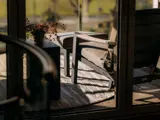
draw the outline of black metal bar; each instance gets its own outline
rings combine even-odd
[[[118,31],[118,36],[117,36],[118,41],[117,50],[118,48],[117,64],[116,81],[117,82],[116,91],[117,95],[116,96],[116,104],[119,109],[124,112],[126,108],[126,95],[127,91],[126,89],[126,85],[127,77],[126,79],[127,58],[127,39],[128,28],[127,24],[128,20],[128,4],[129,0],[118,0],[118,17],[118,27],[117,25]]]
[[[16,40],[17,38],[9,36],[1,35],[0,36],[0,41],[17,46],[20,48],[18,49],[23,49],[30,53],[30,54],[34,54],[40,61],[42,64],[43,69],[43,73],[42,78],[43,76],[45,80],[56,80],[57,74],[56,68],[54,63],[53,65],[52,59],[43,51],[43,50],[38,47],[25,42],[25,41],[21,39],[17,40]],[[17,104],[19,106],[19,100],[15,101],[14,104],[9,104],[8,106],[8,102],[9,103],[13,101],[15,100],[11,100],[14,98],[10,98],[10,99],[3,101],[2,100],[2,104],[7,104],[6,108],[7,106],[7,112],[5,112],[5,119],[14,119],[12,120],[17,119],[15,120],[20,119],[22,120],[21,110],[20,107],[18,107],[16,109]],[[49,98],[48,96],[46,99],[45,97],[46,104],[46,108],[45,106],[46,113],[48,113],[50,110],[50,102],[48,98]],[[16,112],[12,111],[13,110],[8,108],[13,107]],[[49,114],[45,114],[45,115],[49,115]],[[19,98],[22,96],[18,97]],[[45,116],[48,117],[50,116]]]
[[[7,97],[8,99],[13,97],[16,96],[22,96],[23,76],[23,68],[22,55],[22,51],[21,51],[17,48],[16,48],[11,45],[7,45],[6,47],[7,57]],[[19,5],[20,5],[18,0],[7,0],[7,7],[8,31],[8,35],[17,36],[19,36],[19,32],[18,28],[20,27],[19,24],[19,15],[18,11],[19,9]],[[14,105],[7,105],[6,109],[5,110],[5,119],[15,119],[20,120],[21,118],[20,107],[17,101]],[[15,69],[16,67],[16,71]],[[15,117],[16,115],[16,119]]]
[[[81,0],[78,0],[78,9],[79,15],[78,13],[79,17],[78,15],[79,22],[78,20],[79,24],[78,23],[79,26],[78,30],[80,30],[81,32],[82,28],[82,5]]]
[[[41,62],[43,66],[43,74],[45,74],[52,73],[54,78],[55,76],[56,78],[57,71],[55,71],[56,69],[55,70],[56,66],[53,63],[51,57],[50,59],[50,55],[49,57],[46,52],[45,52],[40,48],[36,46],[26,42],[24,40],[20,39],[16,40],[17,38],[10,36],[0,35],[0,41],[4,42],[8,44],[12,44],[24,49],[31,54],[34,54]]]
[[[127,48],[128,53],[127,58],[127,79],[126,84],[127,82],[126,86],[127,92],[127,99],[126,101],[127,105],[127,109],[130,110],[131,110],[132,105],[132,101],[133,91],[132,93],[133,87],[133,80],[134,80],[133,76],[133,72],[134,66],[133,68],[134,63],[133,65],[134,61],[134,49],[135,33],[135,0],[132,0],[128,2],[128,26],[127,24],[128,28],[128,32],[127,45],[128,43]]]

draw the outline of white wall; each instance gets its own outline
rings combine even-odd
[[[153,8],[158,8],[158,1],[160,0],[153,0]]]

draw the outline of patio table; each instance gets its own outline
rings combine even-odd
[[[58,100],[60,97],[60,47],[52,42],[46,39],[45,38],[43,47],[42,49],[49,54],[49,55],[52,59],[56,66],[57,72],[57,76],[56,80],[51,80],[47,81],[49,82],[49,94],[52,100]],[[35,65],[35,61],[31,61],[34,60],[30,57],[27,57],[27,68],[28,66],[27,76],[30,77],[35,78],[36,76],[34,77],[30,75],[34,75],[36,71],[39,71],[37,70],[41,67]],[[34,41],[32,40],[26,40],[26,42],[33,44],[34,44]],[[30,72],[32,71],[33,73]]]

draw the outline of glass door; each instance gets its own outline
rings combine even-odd
[[[158,7],[158,1],[156,0],[133,0],[133,4],[135,1],[134,8],[135,10],[133,15],[135,19],[130,21],[135,21],[130,23],[130,28],[132,32],[130,38],[128,39],[130,47],[129,50],[129,66],[128,68],[131,74],[129,74],[130,78],[131,78],[128,85],[128,102],[132,104],[132,106],[129,105],[128,108],[132,111],[136,113],[137,112],[149,112],[155,111],[159,109],[160,97],[159,67],[160,58],[159,57],[159,42],[159,34],[160,36],[159,29],[160,29],[159,24],[160,9]],[[156,4],[154,3],[157,2]]]
[[[7,0],[1,0],[0,3],[1,1],[0,5],[2,10],[0,12],[0,34],[7,34]]]
[[[105,10],[102,4],[98,4],[98,0],[96,0],[89,3],[88,7],[91,7],[88,13],[88,17],[96,21],[94,24],[99,26],[101,28],[102,25],[101,20],[97,22],[96,15],[92,10],[94,10],[99,13],[110,13],[112,18],[110,24],[107,23],[106,28],[109,24],[109,28],[107,28],[110,32],[103,30],[102,32],[107,34],[99,34],[103,36],[100,41],[105,39],[107,41],[110,36],[110,40],[115,40],[110,43],[112,49],[108,49],[108,47],[101,43],[102,45],[96,43],[96,51],[99,47],[98,51],[105,50],[105,54],[102,59],[97,59],[104,64],[96,64],[98,68],[103,67],[101,74],[97,72],[95,70],[86,65],[86,66],[81,63],[81,67],[79,68],[78,79],[78,84],[71,83],[71,78],[66,76],[61,72],[61,97],[58,101],[52,101],[50,108],[53,114],[53,118],[63,117],[68,118],[72,117],[74,118],[79,116],[90,119],[106,118],[108,117],[122,115],[125,111],[127,107],[126,101],[127,95],[126,87],[127,79],[126,74],[128,62],[127,56],[127,52],[128,46],[126,46],[128,38],[128,28],[130,22],[127,20],[132,19],[132,16],[129,16],[130,12],[133,16],[132,9],[127,5],[131,5],[130,0],[118,0],[114,3],[108,0],[103,0],[104,4],[112,4],[113,9],[109,8]],[[61,3],[57,0],[51,1],[52,0],[44,1],[36,0],[31,3],[26,0],[26,12],[27,17],[31,15],[29,19],[33,23],[47,22],[42,20],[42,14],[46,9],[45,5],[53,5],[54,10],[48,11],[52,14],[53,20],[57,20],[58,16],[57,15],[59,11],[57,11],[56,15],[51,12],[56,11],[58,5],[64,5],[59,7],[61,9],[72,5],[64,12],[68,12],[68,9],[71,8],[72,14],[77,12],[77,4],[81,4],[84,2],[76,0],[76,2],[73,0],[69,0]],[[18,5],[18,8],[23,11],[19,12],[17,11],[13,12],[10,10],[8,14],[17,14],[18,12],[17,18],[20,23],[15,27],[20,26],[16,30],[20,32],[24,32],[23,22],[26,17],[24,7],[24,1],[17,0],[19,4],[14,4],[15,6]],[[28,105],[30,109],[27,115],[36,116],[39,110],[33,109]],[[9,28],[13,31],[14,25],[13,23]],[[80,8],[83,8],[83,5],[79,5],[78,11],[79,13]],[[100,17],[104,16],[109,19],[106,14],[101,14]],[[112,35],[112,32],[117,32],[116,37]],[[63,65],[63,59],[60,60],[61,64]],[[109,84],[111,80],[113,80],[113,84]],[[63,58],[63,54],[61,54],[60,58]],[[81,106],[83,102],[86,106]],[[67,25],[70,22],[65,21]],[[64,69],[61,65],[61,71]],[[29,11],[33,10],[30,15]],[[105,69],[109,66],[109,70]],[[17,65],[19,68],[22,65]],[[71,15],[68,13],[64,18],[68,15]],[[98,32],[96,31],[89,31],[92,32]],[[34,115],[32,113],[36,111]],[[72,8],[73,6],[76,10]],[[22,25],[20,24],[22,21]],[[107,65],[104,67],[103,65]],[[111,85],[112,87],[108,86]],[[88,4],[89,0],[88,3],[83,4]]]
[[[65,32],[58,29],[57,35],[61,35],[60,32],[64,33],[60,39],[56,39],[52,42],[61,48],[61,50],[68,50],[72,51],[73,44],[73,40],[74,32],[78,30],[83,30],[79,32],[81,32],[95,37],[104,40],[112,40],[111,44],[112,48],[108,50],[108,43],[105,44],[101,43],[86,42],[87,46],[92,50],[93,50],[93,57],[95,53],[96,58],[92,58],[90,62],[98,67],[94,68],[90,67],[89,64],[85,64],[81,61],[79,61],[78,74],[77,79],[79,83],[75,84],[71,81],[71,73],[69,77],[64,74],[65,64],[65,55],[63,52],[60,56],[60,66],[61,70],[59,72],[61,73],[60,77],[61,85],[61,98],[57,101],[52,101],[50,108],[52,111],[55,118],[58,117],[59,114],[67,116],[72,116],[72,113],[77,113],[83,114],[89,118],[93,118],[94,116],[90,115],[89,111],[95,113],[95,117],[98,118],[103,114],[106,117],[113,115],[115,113],[120,114],[124,111],[125,107],[125,98],[121,96],[124,92],[125,75],[123,71],[126,69],[126,65],[121,65],[125,63],[126,54],[123,54],[126,50],[122,43],[125,43],[123,38],[126,36],[124,29],[126,30],[126,28],[120,28],[121,21],[128,20],[123,16],[127,16],[123,12],[122,7],[120,10],[120,2],[122,6],[126,6],[128,4],[118,0],[103,0],[100,2],[97,0],[91,1],[93,0],[37,0],[29,1],[31,0],[26,0],[26,16],[31,23],[35,24],[53,22],[60,22],[66,26]],[[70,54],[69,58],[70,62],[70,73],[73,68],[72,62],[73,54]],[[31,33],[28,40],[33,40]],[[120,19],[120,11],[123,15]],[[87,52],[87,56],[92,54]],[[113,86],[108,89],[109,85]],[[125,23],[121,26],[125,27]],[[57,44],[58,41],[62,44]],[[120,65],[124,67],[119,68]],[[112,80],[114,83],[110,84]],[[121,37],[118,35],[123,34]],[[120,64],[120,58],[122,62]],[[96,70],[100,71],[102,72],[97,72]],[[120,48],[122,53],[118,50],[120,50]],[[125,56],[120,56],[122,54]],[[29,110],[32,112],[32,109]],[[91,57],[87,58],[90,59]]]
[[[6,98],[6,88],[5,84],[6,86],[7,76],[7,72],[6,57],[6,43],[2,42],[0,42],[0,86],[1,84],[0,88],[2,88],[1,92],[0,93],[1,97],[0,100],[5,100]],[[0,9],[1,7],[0,16],[0,34],[7,35],[8,31],[7,33],[7,26],[8,28],[7,21],[7,0],[1,0],[0,3]]]

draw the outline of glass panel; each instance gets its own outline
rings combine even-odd
[[[1,7],[0,14],[0,34],[7,34],[7,0],[0,0],[0,9]]]
[[[134,59],[134,74],[133,83],[134,81],[133,90],[133,105],[142,105],[155,103],[159,103],[160,101],[160,83],[159,76],[160,78],[159,69],[160,60],[159,55],[159,47],[160,43],[159,39],[160,35],[160,24],[159,20],[160,14],[160,9],[153,9],[152,2],[159,2],[156,0],[152,0],[154,1],[148,0],[136,0],[136,9],[139,9],[136,11],[135,18],[135,38]]]
[[[58,32],[65,32],[77,31],[78,29],[78,13],[77,9],[78,5],[78,0],[35,0],[29,1],[31,0],[26,0],[26,11],[27,17],[30,21],[32,23],[53,22],[57,22],[63,24],[65,24],[65,31],[63,29],[59,29],[59,26],[58,28]]]
[[[109,33],[110,25],[110,21],[112,21],[114,17],[115,5],[115,0],[101,0],[101,2],[100,2],[97,0],[91,1],[93,0],[82,0],[84,1],[83,4],[83,9],[82,14],[83,16],[82,27],[83,25],[82,30],[87,31],[98,32],[107,33],[107,34]]]
[[[153,8],[153,1],[157,1],[159,0],[136,0],[136,10],[147,9],[149,9]],[[157,3],[158,3],[159,2],[157,2]]]
[[[0,42],[0,85],[1,91],[0,92],[1,98],[0,96],[0,101],[3,100],[7,99],[6,98],[6,92],[7,94],[6,90],[7,92],[6,88],[6,84],[7,76],[6,71],[7,71],[6,56],[6,52],[5,54],[6,50],[6,46],[5,48],[6,44],[2,42]]]
[[[66,27],[66,30],[62,32],[78,31],[77,30],[79,29],[78,22],[78,14],[79,16],[78,8],[77,10],[79,3],[78,5],[78,0],[57,0],[57,2],[55,4],[56,8],[56,12],[58,16],[58,18],[56,19],[58,19],[60,23],[64,23]]]
[[[6,62],[6,44],[2,42],[0,42],[0,83],[1,93],[0,93],[1,95],[0,100],[2,100],[6,99],[6,82],[7,78],[6,75],[7,77],[6,73],[7,69],[6,71],[7,66],[5,65],[7,65]],[[3,34],[7,35],[7,0],[0,0],[0,9],[1,7],[0,14],[0,34]]]
[[[116,76],[117,72],[118,52],[117,44],[118,40],[116,39],[118,35],[117,30],[117,21],[116,17],[118,12],[116,10],[117,5],[115,0],[101,0],[102,3],[97,0],[48,0],[26,0],[26,9],[27,17],[31,23],[39,23],[43,22],[45,23],[49,21],[55,22],[59,22],[65,25],[66,28],[65,31],[58,29],[57,35],[60,36],[51,41],[47,41],[53,38],[48,37],[44,41],[45,46],[41,46],[43,50],[47,51],[52,58],[60,68],[58,71],[60,73],[61,91],[60,101],[53,101],[50,107],[53,110],[66,110],[72,108],[74,108],[79,111],[99,109],[110,109],[116,108],[116,96],[115,92],[116,88]],[[89,60],[93,64],[97,67],[91,67],[91,65],[78,62],[78,69],[77,84],[73,83],[71,79],[72,79],[73,62],[73,52],[72,54],[73,40],[74,32],[78,30],[82,26],[84,31],[79,31],[80,33],[90,35],[96,38],[100,38],[104,40],[98,40],[98,42],[83,42],[82,44],[86,45],[91,52],[85,51],[87,56]],[[61,55],[58,50],[57,47],[61,47]],[[31,42],[31,35],[27,41],[27,42]],[[106,44],[105,44],[108,39],[112,41]],[[60,66],[59,64],[57,61],[60,61]],[[109,89],[110,85],[113,86]],[[80,17],[82,17],[82,22]],[[68,32],[72,30],[73,32]],[[106,34],[99,34],[104,33]]]

